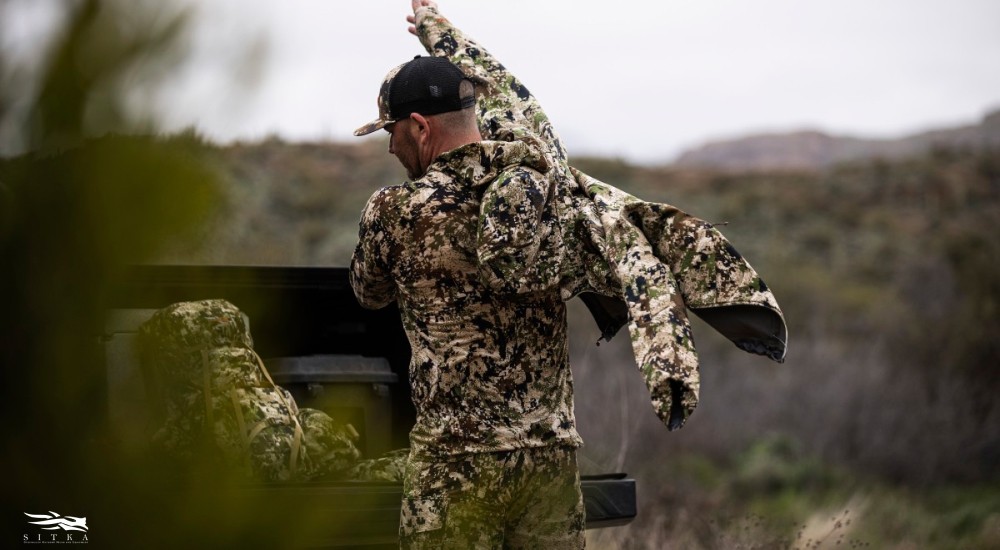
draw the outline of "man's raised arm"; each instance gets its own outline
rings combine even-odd
[[[515,141],[532,134],[545,141],[559,161],[565,162],[567,158],[566,152],[546,115],[538,102],[525,86],[485,49],[454,26],[438,10],[437,4],[430,0],[412,0],[414,15],[408,16],[407,21],[411,23],[410,32],[418,37],[420,41],[430,55],[447,58],[462,70],[465,75],[478,85],[480,95],[477,104],[480,129],[485,139],[504,141]]]

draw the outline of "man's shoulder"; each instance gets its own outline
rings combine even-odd
[[[382,187],[374,192],[371,197],[372,200],[377,199],[381,199],[402,196],[409,193],[409,182],[406,183],[390,185]]]
[[[412,193],[412,187],[409,181],[407,183],[392,185],[383,187],[375,191],[369,198],[366,210],[381,210],[388,207],[397,208],[400,204],[405,203],[408,198]]]
[[[388,229],[398,224],[404,214],[403,210],[408,201],[405,185],[393,185],[380,188],[370,196],[362,212],[361,223],[363,227]]]
[[[438,173],[428,173],[420,178],[403,183],[384,187],[376,191],[370,198],[365,208],[366,217],[379,220],[383,224],[391,224],[393,220],[397,222],[418,215],[428,206],[438,202],[438,191],[444,188],[449,188],[448,182],[450,178]]]

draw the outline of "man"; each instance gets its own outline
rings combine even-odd
[[[777,301],[755,271],[714,226],[665,204],[648,203],[571,168],[564,147],[536,99],[499,61],[439,14],[433,1],[414,0],[410,31],[432,55],[450,62],[475,84],[478,131],[490,141],[475,141],[470,120],[465,117],[459,139],[435,140],[435,117],[452,116],[455,101],[439,111],[397,105],[416,88],[436,89],[406,77],[415,67],[399,67],[388,75],[379,96],[380,119],[356,132],[360,135],[384,126],[391,134],[390,147],[415,181],[376,193],[366,207],[352,269],[354,289],[363,305],[377,308],[398,298],[414,354],[410,375],[419,417],[410,439],[413,449],[404,487],[402,538],[405,545],[447,540],[459,547],[485,546],[574,547],[582,545],[582,514],[575,463],[529,459],[568,456],[562,448],[579,445],[572,417],[572,393],[565,351],[565,301],[581,292],[598,293],[606,298],[586,300],[607,339],[627,322],[637,365],[650,392],[653,408],[669,429],[679,429],[697,406],[699,391],[698,361],[686,310],[694,311],[743,350],[783,361],[787,328]],[[544,491],[570,487],[559,499]],[[467,87],[457,95],[466,106]]]
[[[583,548],[584,515],[575,452],[581,441],[575,426],[565,307],[558,288],[560,235],[551,198],[554,181],[562,174],[556,154],[530,127],[518,128],[510,141],[483,140],[477,126],[474,87],[460,69],[442,57],[418,57],[388,72],[378,96],[379,118],[355,132],[360,136],[384,128],[390,135],[389,150],[405,168],[411,181],[375,192],[362,213],[358,247],[352,260],[351,283],[362,306],[376,309],[397,300],[411,347],[410,381],[417,418],[410,435],[411,451],[406,470],[400,532],[403,548]],[[426,0],[413,0],[414,11],[434,5]]]

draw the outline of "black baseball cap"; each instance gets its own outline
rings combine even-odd
[[[466,78],[460,69],[444,58],[437,57],[419,56],[391,70],[386,76],[381,86],[378,98],[379,118],[355,130],[354,135],[361,136],[369,134],[414,113],[430,115],[460,110],[472,106],[475,102],[474,96],[460,97],[460,84]]]

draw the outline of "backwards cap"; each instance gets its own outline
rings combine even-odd
[[[460,83],[466,78],[458,68],[446,59],[439,57],[427,57],[417,56],[412,60],[392,69],[383,80],[378,98],[379,118],[355,130],[354,136],[366,135],[407,117],[413,113],[430,115],[460,110],[472,106],[475,102],[474,95],[461,99],[459,91]]]

